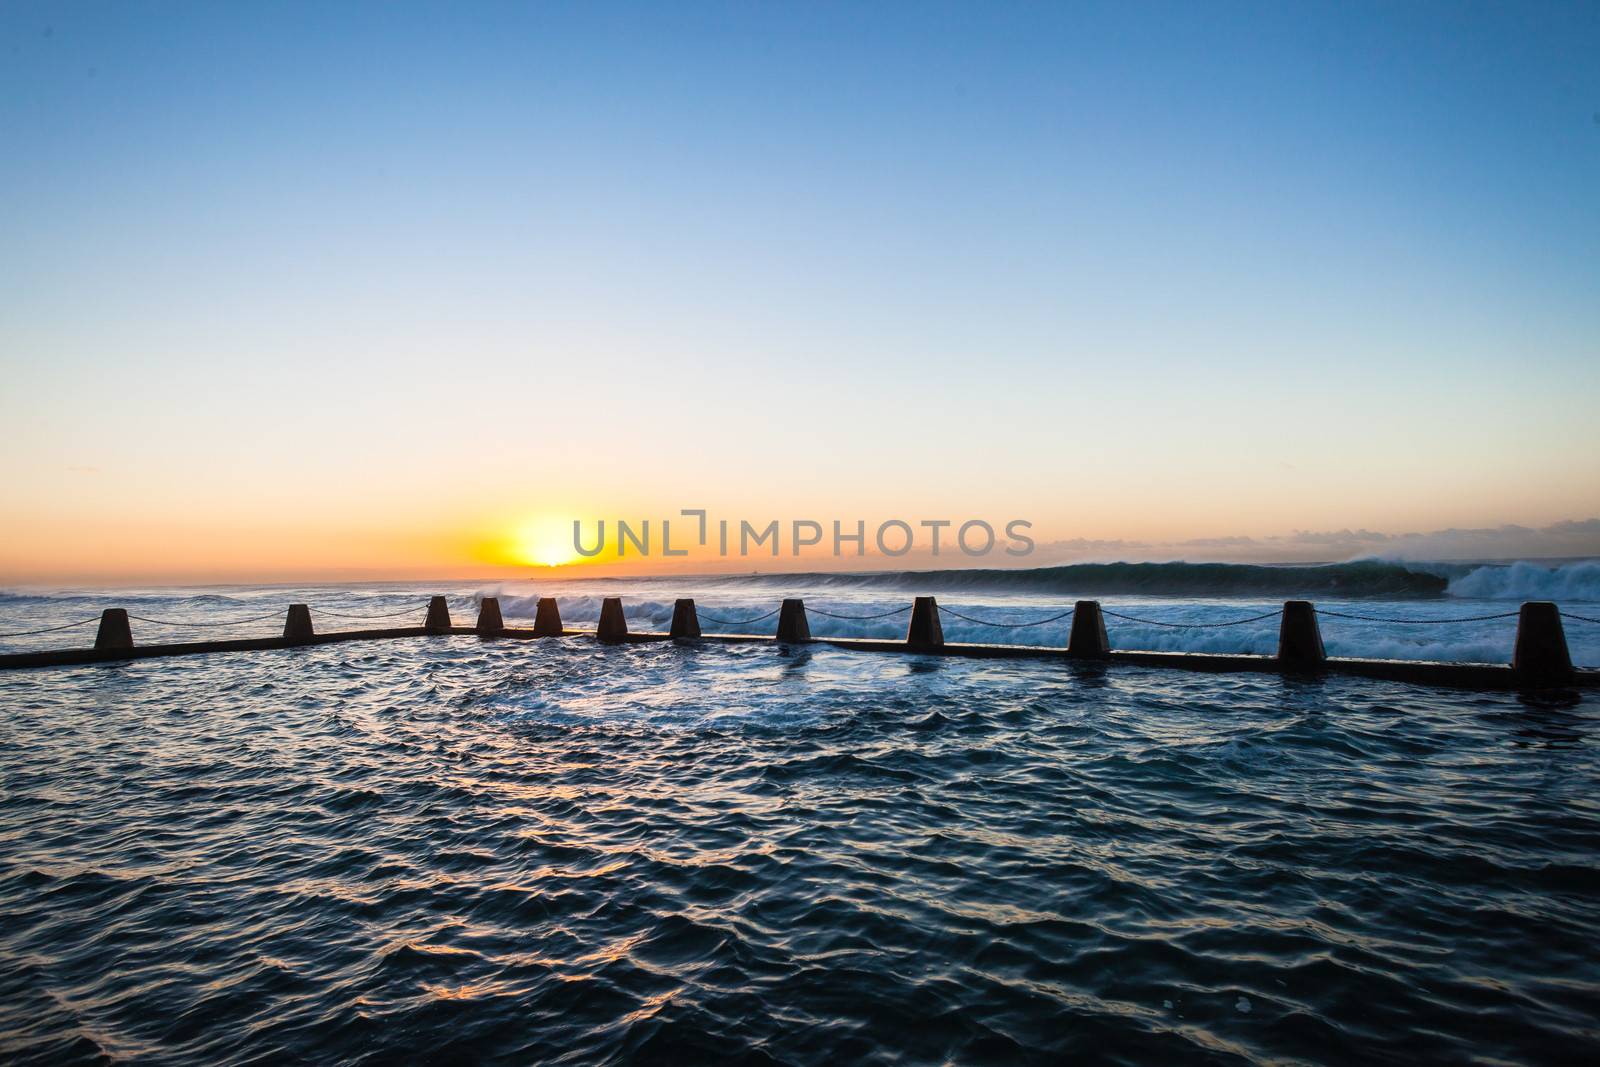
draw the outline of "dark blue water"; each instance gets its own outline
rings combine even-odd
[[[1347,679],[1318,682],[779,649],[770,646],[598,648],[582,640],[485,643],[459,636],[0,675],[0,1058],[11,1063],[475,1062],[656,1063],[1311,1062],[1574,1062],[1599,1056],[1600,802],[1595,702],[1442,692]]]

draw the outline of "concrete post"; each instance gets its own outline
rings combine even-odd
[[[537,601],[534,630],[535,636],[563,636],[564,630],[557,603],[554,598],[544,597]]]
[[[95,650],[118,650],[131,649],[133,645],[128,615],[125,609],[112,608],[103,610],[94,646]]]
[[[425,629],[432,634],[447,633],[451,627],[451,620],[445,597],[441,595],[435,595],[430,600],[425,621]]]
[[[935,597],[930,596],[918,596],[914,600],[911,618],[909,623],[906,640],[908,646],[918,648],[931,648],[942,647],[944,643],[941,624]]]
[[[1101,606],[1098,601],[1077,601],[1074,609],[1067,653],[1070,657],[1084,659],[1105,659],[1109,657],[1110,646]]]
[[[694,600],[689,598],[680,598],[675,600],[674,609],[669,635],[674,638],[701,638],[701,632]]]
[[[480,609],[475,628],[478,635],[483,636],[496,636],[501,634],[505,629],[498,598],[494,597],[483,597],[480,602]]]
[[[601,641],[616,642],[624,640],[628,632],[620,597],[603,597],[601,612],[596,635]]]
[[[1281,620],[1277,658],[1282,665],[1298,668],[1317,668],[1327,659],[1313,603],[1305,601],[1285,601]]]
[[[811,641],[811,636],[803,600],[798,598],[783,599],[780,608],[776,638],[780,643],[801,643]]]
[[[1551,602],[1528,602],[1521,605],[1512,665],[1520,683],[1533,686],[1561,685],[1572,681],[1573,670],[1558,606]]]
[[[314,629],[308,606],[304,604],[291,604],[288,609],[282,638],[289,643],[302,643],[310,640],[314,635]]]

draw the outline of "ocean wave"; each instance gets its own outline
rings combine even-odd
[[[1420,568],[1390,561],[1360,560],[1346,563],[1288,566],[1173,561],[1161,563],[1090,563],[1026,569],[987,568],[853,573],[803,573],[748,575],[707,579],[717,584],[806,586],[814,588],[859,589],[892,588],[925,591],[984,591],[1002,593],[1047,593],[1080,595],[1205,596],[1255,596],[1424,597],[1444,594],[1450,579]]]
[[[1561,602],[1600,602],[1600,561],[1589,560],[1550,566],[1524,561],[1503,565],[1487,565],[1475,567],[1467,573],[1450,581],[1447,590],[1450,596],[1521,601],[1542,600]]]

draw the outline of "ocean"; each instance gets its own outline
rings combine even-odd
[[[1600,767],[1594,693],[1475,693],[1344,678],[1209,675],[1045,661],[983,661],[754,644],[600,646],[586,639],[489,642],[459,635],[0,673],[0,1059],[8,1063],[1030,1063],[1593,1062],[1600,1054]],[[1160,622],[1224,622],[1270,610],[1297,591],[1344,615],[1432,620],[1499,615],[1534,597],[1595,618],[1600,563],[1340,566],[1307,579],[1245,571],[1071,571],[1023,588],[1002,577],[801,576],[652,581],[117,590],[10,590],[0,597],[0,632],[70,624],[113,604],[131,610],[135,641],[277,633],[290,600],[349,616],[408,612],[441,591],[464,623],[481,595],[498,595],[510,623],[531,619],[534,596],[558,595],[569,626],[593,625],[601,595],[622,595],[633,629],[665,629],[675,596],[695,595],[703,614],[740,622],[795,594],[837,615],[876,615],[925,592],[981,623],[945,616],[946,639],[1064,645],[1068,621],[1011,629],[1096,595],[1110,611]],[[1323,621],[1329,653],[1503,662],[1509,657],[1515,618],[1466,623]],[[1277,622],[1185,630],[1108,618],[1114,646],[1272,652]],[[865,620],[812,614],[814,634],[899,636],[904,615]],[[88,644],[93,625],[5,640],[5,651]],[[1600,626],[1567,625],[1575,663],[1600,666]],[[329,614],[318,628],[363,625]]]
[[[287,603],[309,603],[318,630],[421,624],[429,594],[445,594],[457,624],[473,623],[481,597],[497,596],[508,625],[531,625],[538,597],[555,596],[568,627],[594,629],[604,596],[622,596],[630,630],[668,630],[676,597],[695,597],[705,632],[776,633],[775,609],[782,597],[804,597],[813,636],[903,638],[913,594],[937,594],[946,640],[1065,647],[1073,602],[1080,597],[1102,599],[1113,648],[1270,654],[1276,651],[1279,611],[1284,598],[1312,598],[1323,613],[1320,624],[1329,655],[1459,662],[1509,663],[1520,602],[1555,600],[1564,610],[1566,635],[1575,665],[1600,668],[1600,624],[1583,620],[1600,618],[1600,559],[1553,562],[1401,563],[1378,561],[1295,567],[1200,563],[1085,564],[1043,569],[916,572],[763,574],[561,581],[374,583],[355,585],[160,587],[109,590],[21,588],[0,591],[0,653],[89,645],[102,607],[127,607],[136,643],[279,635]]]

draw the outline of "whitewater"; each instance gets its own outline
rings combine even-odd
[[[384,625],[407,625],[406,611],[414,604],[419,623],[427,596],[444,594],[458,623],[472,621],[483,596],[497,596],[508,625],[531,622],[538,597],[556,596],[567,627],[593,628],[604,596],[622,597],[630,630],[665,631],[678,597],[694,597],[706,632],[771,634],[777,622],[771,613],[783,597],[805,598],[814,637],[896,638],[904,634],[906,614],[891,614],[919,593],[938,596],[947,641],[1064,646],[1071,618],[1061,616],[1079,598],[1102,600],[1113,647],[1124,649],[1269,654],[1276,650],[1278,620],[1273,616],[1235,625],[1218,625],[1273,612],[1286,598],[1315,600],[1327,650],[1333,656],[1490,663],[1509,661],[1517,619],[1509,616],[1523,600],[1553,600],[1561,606],[1572,659],[1578,666],[1600,667],[1600,625],[1583,620],[1600,617],[1600,560],[1433,562],[1366,560],[1305,567],[1180,562],[1083,564],[1047,568],[722,575],[593,579],[135,588],[123,589],[11,587],[0,594],[0,653],[83,646],[93,640],[93,621],[105,606],[128,608],[138,643],[281,633],[283,608],[290,602],[309,603],[319,630],[360,628],[359,618],[400,613]]]

